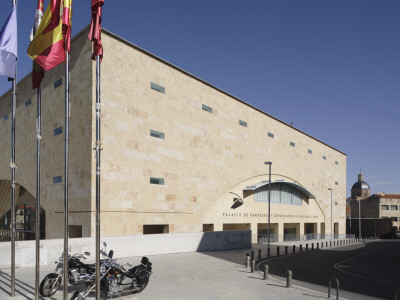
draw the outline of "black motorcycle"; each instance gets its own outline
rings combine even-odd
[[[83,254],[75,254],[72,256],[68,254],[68,280],[69,284],[74,285],[80,284],[88,279],[95,271],[94,265],[85,264],[80,259],[86,259],[85,255],[86,256],[90,256],[90,252],[86,252]],[[44,297],[49,297],[55,294],[61,284],[63,276],[64,265],[63,264],[63,253],[57,262],[55,262],[57,265],[53,273],[47,274],[41,282],[39,288],[40,295]]]
[[[110,250],[108,255],[105,251],[101,251],[102,255],[107,258],[101,262],[100,269],[100,289],[101,293],[108,297],[112,297],[119,296],[123,294],[134,293],[138,293],[144,290],[148,283],[152,272],[152,264],[146,256],[141,259],[141,264],[134,267],[128,263],[127,265],[132,268],[126,270],[122,265],[118,264],[116,259],[113,259],[113,250]],[[92,274],[88,280],[84,282],[82,286],[74,293],[70,300],[84,300],[90,293],[95,291],[96,281],[96,274]]]

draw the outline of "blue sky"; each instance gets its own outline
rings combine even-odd
[[[287,123],[292,123],[297,128],[347,154],[347,195],[356,179],[361,167],[366,179],[373,192],[400,193],[400,103],[400,1],[390,0],[289,0],[212,0],[193,1],[183,0],[105,0],[103,11],[103,27],[120,36]],[[18,0],[19,47],[18,78],[22,78],[31,71],[31,60],[26,54],[37,0]],[[77,33],[90,22],[90,0],[74,0],[72,34]],[[5,0],[0,13],[0,23],[3,24],[9,12]],[[5,78],[0,78],[0,95],[8,90],[10,85]],[[8,0],[10,10],[12,1]]]

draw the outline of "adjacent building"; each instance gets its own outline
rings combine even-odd
[[[390,219],[393,230],[397,231],[399,227],[400,215],[400,195],[396,194],[390,194],[380,193],[371,195],[370,187],[368,183],[364,181],[364,176],[361,172],[358,176],[358,181],[353,184],[351,191],[351,197],[347,199],[347,206],[346,213],[349,220],[348,225],[348,233],[360,234],[359,229],[359,222],[361,222],[361,235],[365,237],[368,236],[377,236],[388,233],[391,229],[387,224],[389,222],[378,222],[378,227],[376,220],[379,219]],[[370,225],[367,230],[367,224],[371,224]]]
[[[251,230],[254,241],[263,241],[267,229],[268,215],[268,188],[271,187],[271,232],[276,240],[345,235],[346,205],[346,154],[258,109],[238,98],[140,48],[108,31],[103,29],[104,57],[101,66],[101,114],[102,118],[101,139],[101,232],[103,236],[236,230]],[[71,102],[69,154],[69,229],[71,237],[89,237],[95,234],[95,93],[95,64],[91,59],[92,45],[87,39],[88,27],[74,37],[71,48]],[[50,239],[63,237],[64,132],[64,66],[60,65],[46,74],[42,86],[42,156],[41,208],[43,237]],[[31,74],[18,83],[16,152],[17,204],[21,209],[18,230],[27,237],[33,231],[36,188],[36,92],[31,89]],[[10,93],[0,97],[0,219],[0,225],[5,233],[10,226],[10,150],[11,114]],[[272,162],[271,181],[269,185],[269,173],[266,161]]]

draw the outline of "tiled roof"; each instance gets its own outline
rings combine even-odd
[[[377,198],[393,199],[400,199],[400,194],[373,194],[372,196],[376,197]]]

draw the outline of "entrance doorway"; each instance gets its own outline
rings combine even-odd
[[[339,223],[334,223],[334,239],[338,239],[339,237]]]

